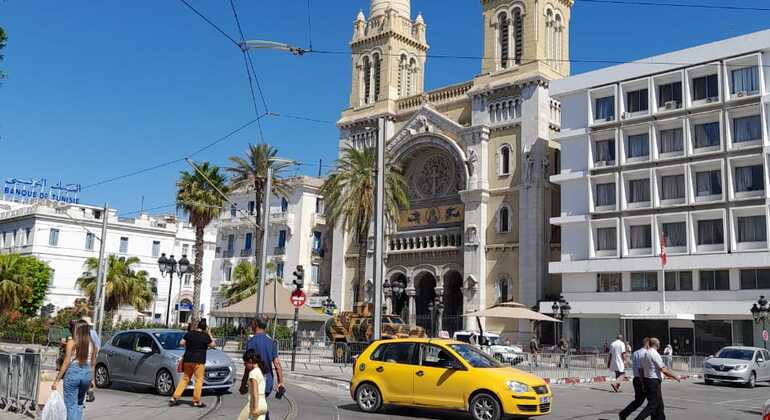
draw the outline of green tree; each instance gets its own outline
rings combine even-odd
[[[368,235],[375,211],[376,177],[376,152],[372,147],[360,151],[348,145],[343,151],[341,157],[338,161],[336,170],[328,177],[319,191],[323,195],[328,215],[334,224],[341,222],[346,230],[353,233],[358,244],[357,273],[354,282],[355,303],[360,303],[366,282],[365,275]],[[407,188],[404,178],[386,156],[385,187],[385,215],[387,224],[393,226],[397,222],[400,209],[408,208]]]
[[[241,260],[236,266],[233,271],[232,279],[233,283],[224,289],[223,294],[228,300],[230,304],[236,303],[256,293],[258,280],[257,271],[252,264],[245,260]]]
[[[194,276],[193,309],[192,322],[197,322],[200,318],[200,299],[202,279],[204,244],[204,230],[214,219],[218,217],[225,202],[225,198],[220,194],[227,194],[229,190],[227,185],[226,178],[220,171],[219,167],[203,162],[192,173],[185,171],[181,172],[180,178],[177,183],[176,205],[178,210],[182,210],[188,214],[190,222],[195,229],[195,257],[193,266]]]
[[[105,286],[104,313],[111,313],[125,305],[133,306],[138,311],[145,311],[152,301],[153,297],[146,271],[136,271],[132,268],[141,261],[135,257],[118,257],[110,254],[107,261],[107,268]],[[98,258],[87,258],[85,263],[86,273],[76,281],[77,286],[83,291],[92,305],[96,306],[95,300],[97,281],[96,275],[99,263]]]
[[[44,262],[33,256],[25,256],[21,258],[21,266],[25,277],[30,284],[31,289],[29,294],[22,297],[22,301],[20,307],[20,312],[28,316],[34,316],[39,313],[46,295],[52,275],[51,268]]]
[[[38,312],[46,294],[51,273],[50,268],[43,262],[32,256],[21,256],[17,254],[0,255],[0,311],[5,312],[18,311],[29,316],[33,316]]]

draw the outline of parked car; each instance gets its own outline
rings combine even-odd
[[[177,371],[177,365],[184,352],[184,348],[179,345],[186,332],[181,330],[153,329],[123,331],[116,334],[98,351],[95,375],[96,387],[107,388],[114,382],[153,387],[158,394],[170,396],[183,375]],[[235,368],[231,359],[222,350],[208,349],[203,389],[224,392],[229,391],[235,380]],[[194,380],[189,383],[188,390],[193,388]]]
[[[481,346],[482,349],[497,360],[502,363],[510,364],[514,366],[524,361],[526,358],[521,347],[513,345],[502,345],[500,342],[500,335],[492,332],[484,332],[484,344],[482,347],[479,339],[481,334],[477,331],[456,331],[453,335],[453,339],[463,342]]]
[[[707,385],[713,384],[715,381],[744,384],[748,387],[753,388],[757,382],[770,381],[770,354],[767,350],[754,347],[729,346],[723,348],[713,357],[706,358],[704,362],[704,378]]]
[[[356,360],[350,387],[351,396],[365,413],[377,412],[384,404],[422,407],[469,412],[474,420],[498,420],[509,415],[532,417],[551,413],[552,391],[542,378],[502,364],[475,346],[464,342],[443,339],[406,338],[377,341],[369,346]]]
[[[487,353],[500,362],[514,366],[518,365],[526,359],[526,355],[524,355],[522,350],[519,346],[515,346],[493,345],[488,348]]]

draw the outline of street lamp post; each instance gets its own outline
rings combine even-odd
[[[759,324],[761,321],[763,328],[763,338],[764,348],[767,349],[767,341],[765,340],[764,333],[766,330],[766,321],[770,313],[770,306],[768,306],[768,302],[764,296],[760,296],[757,302],[754,303],[750,310],[755,323]]]
[[[551,308],[553,317],[558,320],[563,321],[568,318],[571,308],[569,304],[564,297],[560,295],[559,299],[553,302],[553,304]],[[559,337],[559,326],[557,325],[555,329],[555,344],[558,344]]]
[[[169,329],[170,309],[172,291],[173,279],[175,273],[180,277],[185,274],[190,273],[191,269],[189,261],[186,255],[183,255],[181,259],[177,262],[172,254],[168,259],[165,253],[162,253],[158,261],[159,270],[164,278],[167,273],[169,276],[169,289],[167,303],[167,307],[165,323],[165,327]]]

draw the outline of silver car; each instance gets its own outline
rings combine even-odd
[[[707,385],[712,384],[716,381],[743,384],[752,389],[758,381],[770,381],[770,354],[768,350],[752,347],[731,346],[722,348],[715,356],[707,358],[704,362],[704,378]]]
[[[184,352],[184,348],[179,344],[186,331],[163,329],[127,330],[117,333],[98,351],[95,377],[96,387],[107,388],[114,382],[153,387],[159,395],[172,395],[182,376],[177,370],[177,365]],[[235,370],[233,362],[224,352],[214,349],[208,349],[205,369],[203,389],[224,392],[229,391],[234,382]],[[194,380],[188,386],[188,390],[193,388]]]

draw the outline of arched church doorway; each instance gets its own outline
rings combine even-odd
[[[192,302],[187,298],[181,300],[177,306],[178,313],[177,322],[180,324],[184,324],[190,321],[190,317],[192,309]]]
[[[462,275],[457,270],[453,270],[446,273],[444,277],[444,297],[443,295],[444,310],[442,318],[442,329],[448,331],[450,336],[456,331],[463,329],[464,322],[462,317],[463,313]]]
[[[426,331],[431,331],[432,323],[431,314],[429,308],[430,303],[434,301],[436,295],[435,290],[436,284],[437,284],[435,276],[429,272],[422,272],[415,277],[415,284],[416,294],[415,299],[417,320],[417,325],[418,325],[426,329]]]

